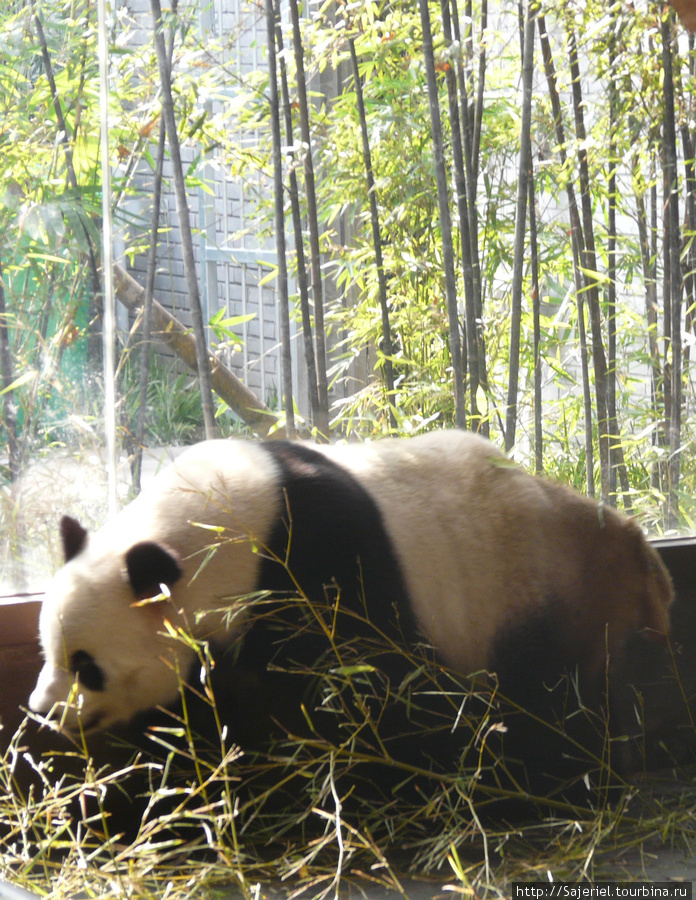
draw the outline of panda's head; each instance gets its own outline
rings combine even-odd
[[[57,574],[44,599],[40,616],[40,636],[45,661],[29,703],[31,710],[58,720],[63,730],[70,733],[107,728],[115,723],[131,719],[137,712],[176,700],[181,675],[185,678],[194,654],[180,641],[166,637],[166,621],[178,625],[175,605],[165,600],[146,601],[167,591],[181,578],[182,570],[177,555],[163,545],[148,541],[136,542],[122,553],[116,553],[97,535],[90,537],[76,520],[65,516],[60,524],[65,564]]]

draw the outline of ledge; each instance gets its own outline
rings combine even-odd
[[[3,730],[0,734],[0,747],[4,747],[24,717],[21,707],[25,707],[41,666],[41,657],[38,639],[38,622],[41,594],[28,596],[4,597],[0,602],[0,719]]]

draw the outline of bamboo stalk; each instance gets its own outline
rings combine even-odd
[[[485,80],[485,48],[483,39],[479,50],[479,65],[476,97],[473,96],[473,22],[471,4],[467,4],[467,13],[469,17],[464,45],[467,64],[466,71],[461,51],[455,54],[460,109],[459,116],[462,136],[469,222],[468,226],[473,284],[474,330],[476,350],[477,382],[487,395],[489,388],[486,355],[486,344],[483,325],[482,281],[479,248],[479,224],[477,198],[478,161],[476,157],[480,143],[480,116],[482,111]],[[451,1],[452,34],[457,46],[462,47],[462,39],[456,0]],[[482,39],[487,25],[487,2],[483,0],[481,11],[481,25]],[[480,424],[481,433],[489,437],[489,418],[484,416]],[[467,316],[467,330],[470,322]],[[474,121],[478,121],[477,130]]]
[[[142,334],[140,358],[138,414],[136,425],[134,454],[132,466],[132,488],[136,493],[140,491],[141,483],[142,456],[147,410],[147,396],[151,342],[152,320],[152,306],[157,258],[157,248],[166,133],[166,127],[162,118],[160,122],[156,166],[154,173],[150,241],[148,252],[147,270],[141,329]]]
[[[296,258],[296,274],[302,325],[305,365],[307,373],[308,389],[312,421],[315,425],[320,419],[320,412],[317,373],[309,298],[309,291],[297,176],[295,164],[295,143],[293,132],[292,112],[289,91],[282,30],[279,19],[278,4],[276,4],[276,37],[286,144],[290,148],[291,160],[288,176],[288,193],[290,200]]]
[[[455,420],[457,427],[466,428],[466,409],[459,315],[458,308],[448,184],[448,177],[445,164],[444,149],[438,94],[428,0],[419,0],[419,5],[423,34],[422,45],[426,74],[436,175],[438,202],[442,235],[442,248],[452,367]]]
[[[285,231],[284,198],[281,143],[280,110],[276,57],[276,18],[273,0],[265,0],[265,10],[267,29],[270,116],[272,140],[273,178],[274,200],[274,217],[278,274],[277,280],[278,296],[278,311],[280,334],[282,399],[287,431],[290,437],[295,436],[295,427],[292,373],[292,353],[290,335],[287,257]]]
[[[303,162],[308,223],[312,282],[312,295],[314,303],[315,350],[319,404],[318,409],[319,421],[315,423],[319,434],[326,440],[329,436],[328,386],[326,340],[324,320],[323,293],[319,230],[314,172],[311,145],[311,135],[309,123],[309,109],[306,86],[304,64],[304,56],[297,0],[290,0],[289,5],[293,35],[293,46],[296,69],[296,81],[300,119],[301,137],[304,147]]]
[[[166,128],[172,166],[174,189],[188,295],[195,336],[196,364],[206,436],[211,439],[217,433],[210,380],[205,326],[198,283],[185,181],[172,92],[171,73],[164,36],[160,0],[150,0],[152,14],[154,22],[154,38],[160,76],[162,113]]]
[[[681,383],[682,369],[681,324],[682,277],[680,255],[680,236],[674,88],[672,53],[673,28],[670,7],[665,7],[661,22],[663,77],[664,123],[663,132],[663,160],[666,195],[665,219],[668,244],[665,254],[665,265],[669,259],[669,281],[665,295],[665,310],[669,309],[669,332],[671,351],[670,404],[668,425],[669,447],[667,513],[667,527],[677,527],[679,514],[679,502],[678,491],[680,475],[682,387]]]
[[[10,338],[9,319],[6,308],[4,284],[2,261],[0,259],[0,385],[2,389],[3,417],[2,422],[7,440],[8,450],[8,462],[11,481],[14,482],[19,477],[20,465],[15,400],[12,385],[14,381],[13,368],[13,359]]]
[[[481,416],[478,406],[479,373],[475,290],[470,227],[469,200],[465,166],[456,72],[453,59],[456,54],[455,33],[450,13],[449,0],[441,0],[440,4],[445,38],[452,62],[447,65],[445,73],[451,129],[453,165],[459,221],[463,279],[464,285],[466,329],[466,358],[465,375],[468,370],[470,428],[478,430],[481,423]]]
[[[520,133],[520,149],[517,190],[513,270],[512,276],[509,366],[505,437],[505,448],[508,453],[515,446],[517,413],[517,395],[519,379],[520,336],[521,324],[522,290],[525,256],[525,238],[527,227],[527,208],[528,186],[532,166],[531,147],[531,117],[534,39],[536,7],[536,0],[528,0],[525,15],[522,60],[522,82],[523,90]]]
[[[595,378],[595,389],[601,477],[601,494],[604,502],[611,502],[609,491],[609,443],[610,423],[607,404],[607,365],[602,333],[602,321],[599,298],[598,267],[595,246],[589,171],[586,146],[587,138],[584,120],[581,81],[574,26],[571,16],[566,15],[575,130],[578,147],[578,161],[580,185],[580,203],[583,225],[584,244],[582,248],[581,257],[583,273],[586,284],[586,299],[590,322],[593,366]]]
[[[365,172],[378,286],[378,293],[382,322],[382,346],[384,362],[384,377],[389,399],[389,415],[391,428],[396,429],[397,423],[394,411],[394,401],[393,348],[391,334],[387,286],[382,250],[382,243],[376,187],[374,178],[362,86],[354,40],[350,38],[348,42],[351,60],[362,143],[363,163]]]

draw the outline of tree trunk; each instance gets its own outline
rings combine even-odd
[[[616,389],[617,361],[616,289],[617,269],[616,263],[617,251],[617,233],[616,218],[618,194],[616,171],[619,161],[615,135],[618,125],[618,93],[614,71],[616,63],[615,37],[618,31],[617,18],[612,17],[612,36],[610,40],[610,72],[609,95],[610,138],[609,145],[610,167],[608,182],[608,195],[607,273],[608,279],[607,303],[608,353],[607,392],[607,410],[609,426],[609,494],[614,504],[617,493],[617,479],[620,484],[624,507],[629,512],[632,508],[631,495],[618,422]]]
[[[649,233],[648,220],[643,196],[637,192],[636,197],[637,221],[643,273],[643,282],[645,286],[645,297],[649,363],[651,374],[651,407],[658,426],[653,433],[653,445],[662,445],[661,429],[659,424],[664,406],[663,388],[663,374],[660,363],[660,355],[658,341],[658,309],[656,262]],[[661,489],[660,464],[655,464],[651,479],[651,487]],[[639,169],[640,162],[635,156],[633,162],[634,170]],[[651,199],[653,194],[651,189]]]
[[[468,22],[468,35],[465,40],[465,49],[469,72],[465,94],[467,99],[469,113],[466,118],[466,124],[469,136],[470,152],[472,171],[467,173],[471,183],[476,184],[478,180],[479,158],[484,97],[485,78],[487,61],[486,52],[486,33],[488,25],[488,7],[487,0],[481,0],[480,17],[481,22],[476,85],[476,93],[474,97],[473,52],[474,14],[472,0],[467,0],[466,7],[466,18]],[[456,20],[456,0],[452,0],[452,13]],[[470,197],[470,204],[474,199]]]
[[[615,38],[617,30],[616,13],[611,16],[612,27],[609,42],[609,144],[608,207],[607,258],[607,305],[606,310],[608,339],[607,406],[608,418],[610,422],[617,422],[616,389],[617,355],[616,340],[616,258],[617,236],[616,224],[617,194],[616,168],[618,164],[616,140],[617,116],[617,88],[615,74],[616,59]],[[620,445],[617,434],[612,427],[609,450],[609,481],[608,488],[610,496],[615,496],[617,491],[617,455],[615,441]],[[628,498],[627,490],[624,490],[624,497]]]
[[[586,455],[586,479],[587,493],[588,497],[594,497],[596,491],[594,473],[594,449],[592,427],[592,407],[586,330],[583,294],[577,291],[577,309],[583,394],[585,451]]]
[[[478,67],[475,92],[473,65],[474,61],[473,46],[474,23],[472,3],[468,0],[466,5],[467,25],[466,37],[464,42],[467,70],[464,69],[461,53],[456,54],[461,110],[460,116],[462,128],[467,189],[468,193],[469,229],[473,275],[478,374],[478,380],[485,394],[489,393],[483,311],[482,282],[479,251],[479,232],[477,194],[481,125],[484,97],[486,61],[487,0],[482,0],[480,16],[481,28],[479,44]],[[455,40],[461,45],[457,0],[452,0],[451,9]],[[489,433],[489,420],[485,416],[481,424],[481,431],[486,437]]]

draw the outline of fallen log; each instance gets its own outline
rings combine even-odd
[[[258,398],[225,364],[209,351],[208,355],[211,377],[211,385],[216,394],[250,427],[262,437],[281,438],[285,436],[284,428],[278,426],[278,416]],[[197,372],[195,341],[191,331],[159,303],[152,299],[152,337],[166,343],[187,366]],[[134,312],[138,312],[144,304],[145,289],[119,265],[113,265],[114,281],[116,297],[125,307]]]

